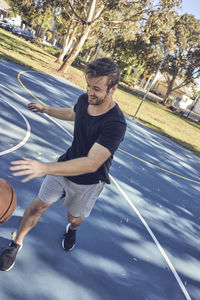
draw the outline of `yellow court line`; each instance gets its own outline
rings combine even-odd
[[[200,182],[186,177],[180,175],[165,169],[151,163],[131,154],[128,152],[119,148],[118,150],[138,160],[142,161],[142,162],[150,165],[167,173],[171,174],[175,176],[183,179],[189,181],[199,184],[200,184]]]
[[[47,105],[39,99],[29,90],[25,87],[20,78],[21,74],[31,72],[36,72],[34,71],[22,71],[18,73],[18,80],[24,89],[33,97],[42,104],[45,105]]]
[[[200,181],[197,181],[180,175],[173,172],[169,171],[151,163],[131,154],[128,152],[119,148],[118,150],[140,161],[142,161],[142,162],[152,166],[165,172],[171,174],[175,176],[194,183],[200,184]],[[23,73],[30,72],[37,72],[35,71],[21,71],[18,75],[18,80],[24,89],[33,97],[42,104],[45,105],[47,105],[46,104],[36,97],[32,92],[27,89],[21,81],[20,77]]]

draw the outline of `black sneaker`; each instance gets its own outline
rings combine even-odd
[[[68,251],[72,250],[75,245],[76,237],[76,230],[71,230],[70,228],[70,224],[68,224],[66,228],[66,233],[64,235],[64,239],[62,241],[62,246],[64,250]]]
[[[22,246],[18,244],[13,241],[12,241],[9,246],[5,248],[0,256],[0,270],[3,271],[7,271],[11,270],[15,263],[16,256],[18,252],[19,252],[22,247]]]

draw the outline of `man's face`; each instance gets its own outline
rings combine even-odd
[[[87,87],[88,101],[90,105],[100,105],[111,99],[114,92],[114,90],[112,87],[109,91],[107,90],[108,86],[108,77],[106,76],[100,76],[98,77],[87,77],[86,79],[87,83]]]

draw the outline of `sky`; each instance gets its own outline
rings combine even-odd
[[[196,18],[200,20],[200,0],[182,0],[182,10],[179,12],[182,14],[186,13],[193,14]]]

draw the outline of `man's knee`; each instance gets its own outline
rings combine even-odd
[[[27,209],[29,214],[29,215],[34,216],[39,216],[51,206],[51,205],[46,203],[39,199],[39,197],[37,197],[30,205]]]
[[[71,215],[69,211],[68,212],[68,220],[70,224],[71,222],[72,227],[76,227],[80,225],[83,221],[83,218],[81,217],[75,217]]]

